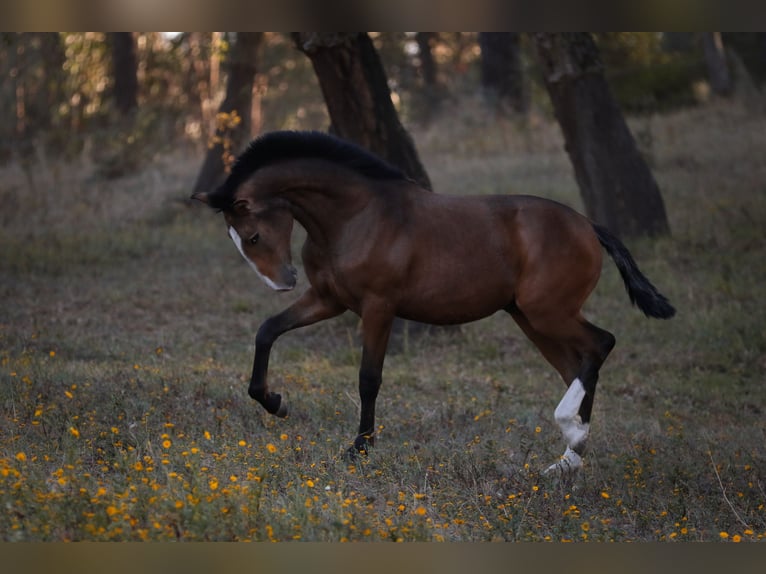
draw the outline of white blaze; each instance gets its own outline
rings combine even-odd
[[[264,282],[271,288],[275,290],[282,290],[285,288],[279,286],[271,279],[261,272],[253,261],[247,257],[244,251],[241,238],[233,226],[229,226],[229,235],[240,253],[249,265]]]

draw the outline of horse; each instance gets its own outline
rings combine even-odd
[[[581,308],[597,283],[602,269],[602,249],[611,256],[619,271],[631,302],[649,317],[670,319],[676,311],[640,270],[627,248],[614,234],[565,205],[543,198],[525,195],[460,196],[434,193],[421,187],[401,171],[362,147],[323,132],[275,131],[256,137],[236,160],[224,182],[213,191],[191,196],[223,214],[229,236],[249,266],[274,290],[287,291],[296,287],[297,273],[292,263],[290,241],[295,220],[307,231],[301,257],[310,286],[291,306],[264,321],[256,332],[253,368],[247,393],[273,415],[285,418],[288,409],[280,394],[270,391],[267,375],[270,351],[277,338],[289,331],[338,316],[349,309],[361,318],[362,357],[358,377],[361,410],[358,431],[348,455],[367,454],[375,439],[375,409],[389,337],[395,317],[435,325],[453,325],[479,320],[501,310],[506,311],[562,378],[567,388],[553,413],[566,444],[565,452],[544,471],[571,475],[582,466],[600,368],[615,345],[614,335],[584,319]]]

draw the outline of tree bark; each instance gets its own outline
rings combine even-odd
[[[481,54],[481,81],[483,90],[488,100],[495,105],[498,111],[512,110],[518,113],[525,113],[528,106],[520,55],[520,35],[516,33],[500,32],[480,32],[478,38]]]
[[[566,149],[572,163],[587,213],[590,218],[622,236],[651,236],[669,233],[669,227],[664,205],[659,188],[647,164],[640,154],[632,135],[605,79],[599,51],[590,33],[536,33],[534,37],[544,76],[544,81],[565,139]]]
[[[726,97],[730,95],[732,91],[732,82],[727,61],[724,47],[722,37],[720,32],[704,32],[702,38],[705,60],[711,89],[715,95]]]
[[[131,32],[110,32],[109,35],[112,52],[112,69],[114,81],[113,90],[113,96],[116,109],[121,113],[126,115],[137,109],[138,93],[138,82],[137,77],[138,67],[136,53],[135,40]]]
[[[219,114],[226,114],[231,118],[235,111],[240,120],[236,126],[224,122],[217,127],[213,144],[208,151],[194,187],[194,193],[211,191],[222,181],[227,170],[227,161],[247,143],[251,136],[251,127],[253,92],[256,70],[257,53],[263,36],[262,32],[240,32],[237,36],[226,63],[228,70],[225,98],[219,108]]]
[[[331,120],[331,131],[364,147],[384,158],[427,189],[431,189],[430,179],[420,161],[412,139],[402,125],[392,101],[385,71],[378,54],[367,33],[338,33],[302,32],[292,35],[297,47],[309,57],[315,70]]]

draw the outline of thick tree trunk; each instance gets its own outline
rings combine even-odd
[[[216,130],[216,137],[207,154],[194,187],[194,193],[211,191],[221,182],[227,170],[228,159],[234,156],[251,138],[251,125],[253,92],[256,70],[257,52],[264,34],[258,32],[254,33],[238,33],[227,62],[228,73],[225,98],[219,108],[219,113],[226,114],[231,118],[235,111],[240,120],[236,126],[224,121]]]
[[[724,47],[722,37],[720,32],[705,32],[702,36],[703,47],[710,86],[715,95],[727,97],[732,93],[732,82],[727,61]]]
[[[369,36],[365,33],[337,33],[304,32],[294,34],[293,38],[298,48],[309,57],[317,75],[332,123],[331,130],[338,135],[355,142],[386,159],[424,187],[430,189],[431,185],[427,174],[419,159],[414,143],[402,125],[392,102],[384,68]]]
[[[112,52],[112,70],[114,79],[113,94],[116,109],[123,114],[128,114],[137,108],[138,90],[138,82],[137,78],[138,66],[136,54],[135,40],[131,32],[111,32],[109,35]]]
[[[426,189],[431,190],[430,179],[420,161],[413,141],[400,122],[397,112],[393,105],[384,68],[372,41],[366,33],[331,33],[310,32],[294,34],[293,38],[298,48],[308,56],[312,63],[319,81],[332,123],[331,131],[364,147],[384,158]],[[394,321],[390,346],[395,349],[405,347],[408,336],[421,334],[431,329],[428,325],[398,319]]]
[[[516,33],[500,32],[481,32],[478,36],[479,45],[481,50],[481,81],[483,90],[487,99],[501,111],[508,109],[518,113],[526,112],[528,105],[525,90],[523,73],[520,55],[520,35]]]
[[[566,149],[572,163],[588,216],[621,236],[659,235],[669,233],[669,228],[664,205],[659,188],[649,168],[639,152],[634,139],[604,77],[603,68],[598,49],[590,33],[535,33],[534,39],[541,62],[545,83],[565,139]]]

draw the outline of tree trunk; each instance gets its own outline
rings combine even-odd
[[[565,139],[566,149],[572,163],[588,216],[621,236],[661,235],[669,232],[667,217],[659,188],[649,168],[639,152],[634,139],[604,77],[603,66],[597,46],[589,33],[535,33],[534,39],[541,62],[545,83]]]
[[[309,57],[317,75],[331,120],[331,131],[364,147],[384,158],[427,189],[431,189],[430,180],[419,159],[414,143],[402,125],[392,102],[384,67],[367,33],[337,33],[301,32],[293,35],[297,47]]]
[[[225,98],[219,108],[219,121],[213,143],[208,152],[194,187],[194,193],[211,191],[221,182],[236,153],[248,142],[251,136],[251,118],[257,54],[263,34],[259,32],[253,33],[237,33],[236,40],[226,61],[228,72]]]
[[[516,33],[500,32],[480,32],[478,38],[481,54],[481,81],[483,90],[487,99],[501,112],[508,108],[518,113],[526,112],[528,105],[525,90],[523,73],[520,55],[520,35]]]
[[[726,58],[722,37],[720,32],[704,32],[702,38],[705,60],[711,89],[715,95],[725,97],[730,95],[732,91],[732,82]]]
[[[432,45],[436,38],[436,33],[432,32],[418,32],[416,35],[416,42],[418,46],[421,72],[425,86],[435,89],[437,82],[437,70],[435,61],[432,52]]]
[[[437,65],[433,55],[432,49],[437,40],[437,32],[418,32],[415,37],[418,48],[418,56],[419,62],[418,71],[422,81],[419,92],[415,101],[417,105],[416,113],[421,122],[425,124],[429,123],[439,110],[446,96],[446,89],[438,80]]]
[[[317,75],[332,123],[331,131],[372,151],[396,166],[426,189],[431,190],[430,179],[420,161],[413,141],[400,122],[397,112],[393,105],[384,68],[378,54],[367,33],[330,33],[311,32],[307,33],[295,33],[293,37],[297,47],[309,57]],[[417,336],[429,331],[430,326],[397,318],[394,322],[389,347],[394,349],[406,347],[409,336]]]
[[[135,42],[132,32],[110,32],[109,36],[112,50],[112,69],[114,81],[113,90],[113,95],[116,109],[121,113],[126,115],[137,109],[138,87],[137,73],[138,69]]]

